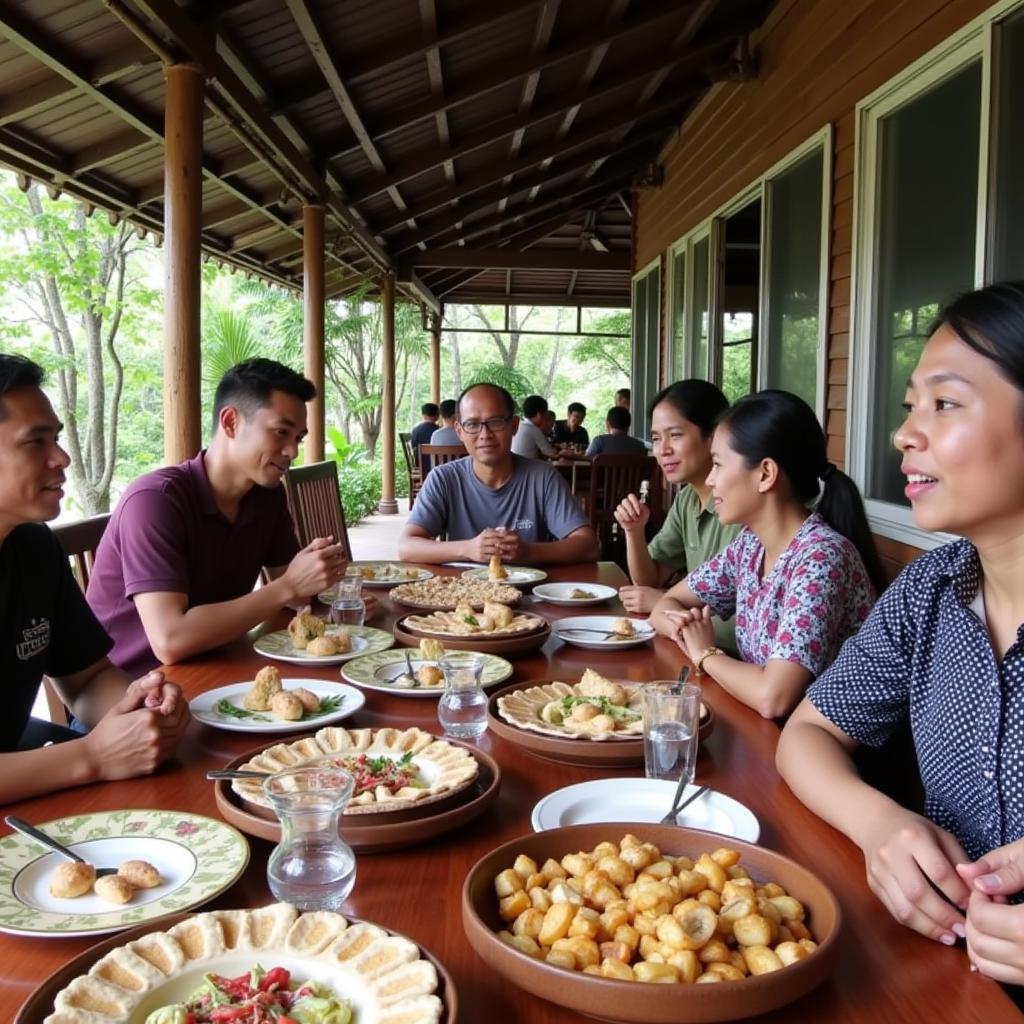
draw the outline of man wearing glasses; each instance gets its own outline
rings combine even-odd
[[[519,425],[513,399],[505,389],[488,383],[467,387],[458,400],[456,430],[470,456],[436,467],[425,481],[399,542],[399,557],[404,561],[427,563],[466,560],[486,563],[496,554],[504,560],[551,564],[593,561],[599,553],[596,535],[559,472],[542,460],[526,459],[511,452],[512,439]]]

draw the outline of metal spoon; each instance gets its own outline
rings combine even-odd
[[[680,779],[673,801],[672,809],[661,819],[660,824],[676,824],[679,816],[686,807],[702,797],[708,792],[710,787],[706,785],[700,786],[694,793],[681,803],[677,803],[685,789],[685,774]]]
[[[208,780],[259,779],[266,779],[271,773],[252,770],[236,769],[209,770],[206,776]]]
[[[9,815],[4,820],[6,824],[16,831],[38,842],[71,861],[77,863],[88,864],[89,862],[59,842],[17,816]],[[116,874],[119,869],[110,867],[95,867],[96,878]]]

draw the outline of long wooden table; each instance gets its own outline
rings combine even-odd
[[[861,854],[851,843],[804,808],[778,776],[773,763],[779,728],[740,704],[704,676],[705,693],[718,721],[697,762],[697,779],[747,804],[761,820],[761,843],[793,857],[819,874],[839,897],[845,917],[840,965],[830,980],[798,1003],[758,1019],[775,1022],[942,1022],[993,1024],[1022,1018],[1000,986],[970,973],[964,948],[945,948],[896,924],[868,889]],[[461,926],[460,889],[470,866],[496,845],[530,832],[530,813],[537,800],[554,789],[588,779],[642,774],[642,769],[580,769],[540,760],[488,732],[479,744],[500,762],[504,777],[498,801],[486,814],[459,830],[413,849],[358,857],[358,878],[346,911],[406,934],[433,952],[453,975],[460,1001],[460,1019],[469,1024],[544,1024],[585,1020],[564,1008],[535,1000],[488,971],[469,946]],[[192,724],[177,760],[148,778],[73,789],[4,808],[37,823],[76,813],[125,808],[181,809],[217,817],[213,786],[204,775],[258,744],[258,738]],[[514,681],[543,678],[577,678],[588,665],[617,677],[639,681],[675,677],[684,658],[674,643],[660,638],[651,645],[611,654],[589,652],[551,639],[539,653],[514,659]],[[97,940],[0,936],[0,1021],[12,1021],[19,1006],[48,975]],[[242,642],[168,671],[190,697],[224,683],[250,679],[264,661]],[[366,706],[344,724],[355,726],[419,726],[436,731],[436,702],[368,692]],[[252,861],[241,879],[215,902],[220,907],[258,906],[271,901],[264,874],[271,844],[252,838]],[[622,584],[626,579],[613,563],[550,569],[552,579]],[[383,613],[371,624],[388,628],[401,611],[385,600]],[[535,609],[553,620],[572,611],[538,603]],[[337,668],[303,669],[303,673],[337,680]]]

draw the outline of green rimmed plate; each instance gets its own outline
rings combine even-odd
[[[391,693],[397,696],[427,698],[438,698],[444,691],[443,685],[408,688],[395,686],[392,680],[406,672],[405,649],[380,652],[354,659],[346,664],[342,670],[343,679],[366,689]],[[514,669],[508,661],[495,655],[481,653],[484,663],[481,683],[485,688],[508,679]],[[427,661],[416,656],[415,652],[409,651],[414,672],[424,665],[437,665],[435,661]]]
[[[503,583],[518,586],[533,584],[547,579],[548,574],[543,570],[536,568],[524,566],[502,565],[508,576],[493,582]],[[486,565],[478,568],[468,569],[462,573],[462,578],[475,580],[490,581],[489,569]]]
[[[353,636],[353,651],[343,654],[324,656],[309,655],[303,650],[296,650],[293,646],[287,630],[278,630],[259,637],[253,644],[254,650],[265,657],[291,664],[333,666],[366,655],[384,651],[393,646],[395,639],[392,633],[366,626],[330,626],[326,627],[328,633],[344,628]]]
[[[249,844],[242,834],[231,826],[212,818],[181,811],[136,809],[77,815],[40,824],[39,828],[96,866],[115,867],[129,859],[146,860],[159,870],[163,882],[155,888],[137,890],[129,904],[112,905],[92,892],[74,899],[54,897],[49,891],[49,880],[63,857],[16,833],[0,838],[0,932],[16,935],[58,937],[98,935],[125,929],[199,906],[228,888],[241,874],[249,860]]]

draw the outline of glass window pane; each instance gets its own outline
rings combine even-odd
[[[724,245],[722,281],[721,320],[721,390],[731,402],[755,389],[754,370],[756,361],[760,279],[761,201],[758,197],[724,220],[721,235]]]
[[[993,126],[995,145],[995,200],[992,219],[993,229],[993,263],[991,276],[993,280],[1018,280],[1024,278],[1024,190],[1020,187],[1024,178],[1024,13],[1020,13],[997,26],[999,56],[995,88],[996,110]]]
[[[974,285],[976,240],[981,87],[981,60],[975,60],[879,121],[879,161],[875,235],[877,301],[875,331],[875,362],[871,409],[864,410],[864,419],[872,429],[867,493],[870,497],[906,505],[899,453],[891,445],[892,434],[903,418],[901,406],[906,385],[940,305]]]
[[[647,293],[645,385],[643,395],[643,404],[636,408],[644,412],[635,420],[634,435],[646,439],[650,436],[649,422],[646,411],[650,401],[658,390],[658,374],[660,307],[660,269],[656,268],[649,272]]]
[[[709,298],[710,270],[709,266],[710,246],[709,236],[705,236],[693,245],[693,293],[689,336],[692,347],[691,373],[694,378],[709,379],[708,365],[709,339]]]
[[[672,322],[670,342],[670,364],[672,368],[672,379],[680,379],[684,374],[685,334],[685,274],[686,264],[684,246],[673,255],[672,274]]]
[[[784,388],[802,397],[814,408],[817,400],[817,368],[820,327],[819,307],[822,253],[822,193],[824,150],[820,148],[767,183],[770,210],[768,252],[767,387]]]
[[[634,281],[633,288],[632,334],[632,405],[636,408],[643,408],[643,402],[647,399],[644,393],[645,373],[647,292],[649,274]]]

